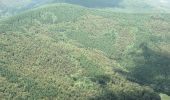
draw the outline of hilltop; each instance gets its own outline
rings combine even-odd
[[[0,19],[14,15],[15,15],[21,12],[25,11],[29,9],[35,8],[46,4],[61,3],[75,4],[78,5],[90,8],[104,9],[108,9],[113,11],[115,12],[132,13],[170,13],[170,9],[169,4],[170,6],[170,1],[166,0],[129,0],[92,0],[55,0],[1,0],[0,3]]]
[[[93,100],[160,100],[158,93],[162,92],[170,95],[169,68],[169,42],[170,34],[169,36],[170,23],[169,14],[139,14],[117,13],[107,10],[102,10],[94,9],[68,4],[51,4],[32,9],[8,18],[1,20],[0,25],[0,72],[0,98],[7,99],[52,99]]]

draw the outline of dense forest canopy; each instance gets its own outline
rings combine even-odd
[[[170,6],[169,8],[170,1],[166,0],[81,0],[0,0],[0,100],[83,100],[170,100],[170,17]]]

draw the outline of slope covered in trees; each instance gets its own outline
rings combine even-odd
[[[105,10],[98,10],[67,4],[55,4],[51,5],[48,5],[33,9],[5,19],[0,21],[0,98],[5,99],[54,99],[65,100],[69,99],[73,100],[77,99],[78,100],[160,100],[159,92],[165,93],[170,95],[170,68],[169,43],[170,35],[169,31],[170,27],[170,14],[134,14],[116,13]]]
[[[33,8],[46,4],[53,3],[63,3],[74,4],[83,6],[91,8],[101,8],[101,9],[105,8],[111,10],[115,12],[123,12],[128,13],[126,12],[135,13],[156,13],[169,13],[170,11],[170,9],[169,4],[170,6],[170,1],[168,0],[1,0],[0,3],[0,19],[13,15],[14,15],[20,12]]]

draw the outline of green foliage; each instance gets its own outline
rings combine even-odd
[[[76,6],[68,4],[53,4],[30,10],[9,18],[5,19],[0,22],[0,92],[0,98],[7,99],[28,99],[32,100],[37,99],[54,99],[65,100],[69,99],[74,100],[76,99],[81,100],[113,100],[111,99],[120,100],[161,100],[157,92],[161,92],[169,94],[169,59],[169,32],[168,30],[170,25],[169,18],[170,14],[133,14],[115,13],[105,10],[104,11],[91,9],[79,6]],[[159,27],[154,22],[158,22],[161,27]],[[163,84],[159,82],[164,81]]]
[[[169,100],[170,98],[168,95],[164,94],[161,93],[160,96],[161,96],[161,100]]]

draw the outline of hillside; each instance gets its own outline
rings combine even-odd
[[[11,16],[26,10],[31,9],[36,7],[41,6],[45,4],[62,3],[74,4],[86,7],[93,8],[103,9],[107,9],[111,10],[115,12],[132,13],[170,13],[170,9],[169,4],[170,6],[170,1],[168,0],[131,0],[0,0],[0,19]]]
[[[20,11],[22,7],[23,7],[32,2],[32,0],[0,0],[0,19],[4,17],[13,15]]]
[[[169,54],[170,33],[170,14],[139,14],[117,13],[105,10],[100,10],[67,4],[52,4],[50,5],[46,5],[38,8],[32,9],[14,16],[1,20],[0,25],[0,98],[5,99],[25,99],[34,100],[41,99],[78,100],[160,100],[160,96],[158,94],[161,92],[170,95],[170,73],[169,62],[170,58]]]

